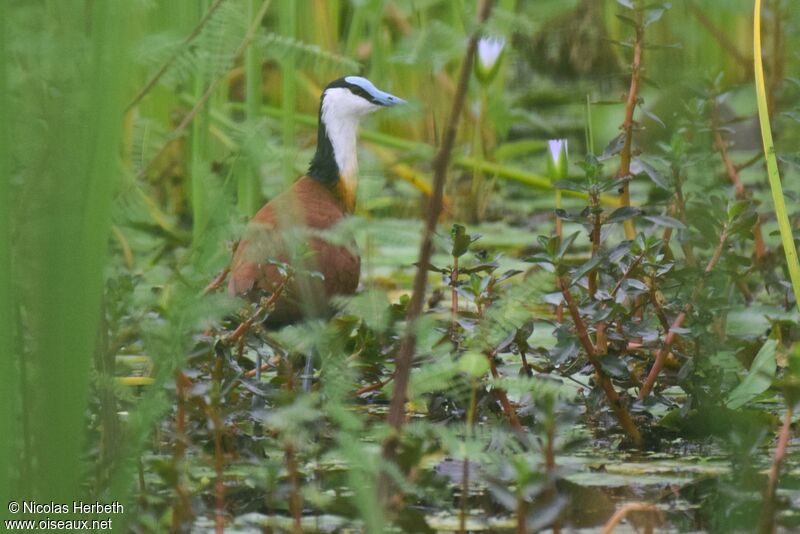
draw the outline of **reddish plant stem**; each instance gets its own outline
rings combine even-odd
[[[466,522],[468,502],[469,492],[469,462],[468,457],[463,458],[462,471],[461,492],[460,501],[460,505],[459,532],[462,534],[466,534]]]
[[[668,318],[659,301],[656,292],[655,282],[649,284],[649,294],[651,303],[656,310],[656,314],[658,318],[661,325],[665,332],[669,332],[670,324]]]
[[[591,254],[592,258],[596,257],[599,252],[600,246],[601,228],[602,230],[601,212],[596,204],[596,197],[592,199],[593,209],[596,210],[594,216],[593,225],[591,235],[591,243],[592,241]],[[590,298],[594,299],[597,288],[597,268],[590,270],[588,277],[588,290]]]
[[[496,388],[495,391],[503,409],[507,416],[511,425],[516,431],[523,432],[523,428],[519,421],[518,417],[515,410],[510,402],[504,389],[500,388]],[[500,377],[494,358],[494,352],[486,352],[485,354],[489,363],[492,376],[496,379]]]
[[[781,466],[786,454],[787,446],[790,438],[793,413],[793,408],[791,403],[787,399],[787,407],[779,434],[778,439],[774,453],[773,462],[770,468],[767,487],[765,491],[764,506],[762,514],[761,527],[761,532],[765,534],[771,533],[775,531],[774,517],[775,497],[780,474]]]
[[[185,455],[188,445],[188,438],[186,432],[186,409],[187,395],[191,382],[182,371],[177,370],[175,375],[176,391],[176,422],[175,435],[174,464],[177,471],[175,493],[177,498],[173,507],[172,518],[172,531],[181,532],[189,521],[191,516],[191,503],[188,491],[184,484],[184,478],[183,474]]]
[[[615,527],[631,512],[642,512],[646,511],[655,513],[657,520],[662,521],[662,513],[656,505],[649,503],[634,502],[626,504],[617,510],[603,527],[602,534],[611,534]]]
[[[396,359],[395,386],[389,409],[388,422],[397,432],[402,428],[405,417],[405,404],[412,362],[416,344],[414,333],[415,324],[422,311],[427,283],[428,269],[432,252],[432,239],[442,208],[444,183],[454,144],[459,121],[464,104],[480,32],[476,31],[471,36],[468,43],[449,117],[440,148],[434,160],[433,194],[429,201],[420,248],[418,265],[406,318],[407,324]],[[487,20],[493,6],[493,0],[484,0],[479,2],[478,21],[481,25]],[[384,442],[383,452],[385,458],[393,458],[397,441],[396,436]]]
[[[459,306],[457,287],[459,272],[459,258],[455,255],[453,258],[453,267],[451,275],[451,310],[452,314],[451,337],[455,337],[457,329],[457,322]]]
[[[685,211],[685,200],[683,195],[680,176],[678,172],[672,172],[676,182],[675,192],[670,210],[674,216],[684,224],[688,226]],[[687,263],[691,266],[697,265],[692,248],[685,242],[680,244],[682,250]],[[665,228],[662,238],[668,248],[673,231],[673,228]]]
[[[517,534],[527,534],[526,513],[526,503],[521,489],[517,489],[517,505],[516,510],[517,528],[516,530]]]
[[[678,335],[676,330],[681,328],[688,315],[692,308],[692,303],[697,300],[704,284],[702,278],[697,284],[688,303],[675,319],[668,330],[664,343],[658,353],[651,369],[639,392],[638,399],[642,400],[647,397],[652,389],[662,368],[673,343]],[[704,270],[705,275],[709,274],[714,268],[719,260],[729,237],[727,225],[724,228],[720,236],[719,242],[707,264]]]
[[[287,442],[285,449],[285,456],[290,486],[291,489],[288,502],[290,514],[293,516],[293,527],[295,534],[302,534],[302,511],[303,503],[302,496],[300,492],[299,478],[295,451],[292,442]]]
[[[256,376],[257,375],[259,370],[262,372],[267,370],[274,365],[270,364],[272,363],[266,362],[261,365],[260,369],[257,368],[249,370],[248,371],[244,373],[244,376],[248,378],[252,378]]]
[[[216,534],[223,534],[225,525],[225,499],[224,476],[224,455],[222,443],[223,433],[223,426],[220,414],[220,396],[222,384],[223,364],[222,357],[216,356],[213,373],[213,396],[208,410],[208,414],[213,428],[215,477],[215,526]]]
[[[230,334],[223,339],[226,344],[231,344],[243,336],[252,326],[256,319],[264,313],[272,308],[284,291],[288,283],[290,277],[286,277],[275,289],[268,299],[263,301],[252,315],[244,321]]]
[[[359,396],[365,393],[381,389],[387,384],[393,380],[395,376],[393,372],[390,376],[383,380],[376,383],[366,385],[356,390],[354,394],[355,396]]]
[[[230,272],[230,265],[221,272],[203,289],[202,294],[203,296],[207,295],[221,287]]]
[[[736,198],[740,200],[744,200],[748,199],[750,195],[740,178],[739,173],[733,164],[729,154],[727,142],[723,139],[719,123],[719,114],[716,104],[712,98],[711,107],[711,115],[713,136],[715,145],[722,159],[726,174],[734,186]],[[752,229],[755,246],[755,256],[757,261],[762,260],[766,255],[766,248],[761,230],[761,219],[759,215]]]
[[[620,206],[630,206],[629,178],[631,173],[630,168],[632,156],[632,141],[635,122],[634,113],[638,100],[638,93],[642,60],[644,29],[641,10],[635,10],[636,24],[633,51],[633,60],[631,66],[631,80],[626,102],[625,115],[622,127],[624,134],[624,143],[620,155],[620,166],[618,174],[618,179],[623,180],[620,201]],[[636,233],[635,227],[632,219],[628,219],[624,223],[626,239],[633,239]]]
[[[597,350],[590,337],[585,323],[569,290],[568,281],[563,278],[559,278],[560,286],[575,327],[576,333],[585,351],[590,362],[594,368],[596,377],[617,419],[625,432],[637,446],[642,440],[640,431],[636,426],[627,409],[622,403],[620,398],[610,379],[603,371]]]
[[[621,287],[622,283],[630,276],[639,264],[644,258],[644,252],[639,255],[623,274],[621,278],[618,281],[610,294],[611,298],[614,298]]]
[[[460,517],[460,533],[466,533],[466,522],[469,493],[469,457],[465,454],[462,470],[462,487]],[[470,401],[467,416],[466,436],[471,438],[477,404],[477,378],[472,378]]]

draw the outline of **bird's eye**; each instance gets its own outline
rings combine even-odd
[[[371,103],[373,99],[371,95],[366,91],[362,88],[358,86],[351,86],[350,89],[352,93],[365,99]]]

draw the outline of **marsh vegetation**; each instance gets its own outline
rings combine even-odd
[[[615,531],[788,532],[800,530],[800,457],[793,409],[800,398],[799,269],[795,247],[800,225],[800,16],[791,0],[673,0],[494,0],[5,0],[0,3],[0,372],[0,501],[119,501],[126,506],[114,528],[137,532],[532,532]],[[362,276],[356,294],[335,297],[336,314],[275,328],[265,323],[276,304],[269,293],[251,301],[228,295],[225,280],[234,249],[254,213],[305,173],[316,146],[320,94],[329,81],[356,73],[409,102],[361,121],[358,198],[354,212],[321,237],[360,251]],[[267,256],[287,282],[309,274],[306,264]]]

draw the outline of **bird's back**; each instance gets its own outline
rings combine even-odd
[[[301,272],[295,276],[286,293],[277,303],[267,322],[272,325],[288,324],[299,319],[304,315],[323,315],[329,311],[329,296],[336,294],[350,294],[356,291],[360,274],[360,258],[346,247],[333,244],[312,233],[316,231],[331,229],[346,215],[342,203],[330,189],[311,177],[302,177],[289,189],[262,207],[252,219],[245,237],[241,241],[232,261],[229,288],[231,294],[257,298],[274,290],[283,278],[277,267],[268,262],[272,260],[294,264]],[[301,271],[314,271],[322,274],[323,280],[313,276],[304,275]]]

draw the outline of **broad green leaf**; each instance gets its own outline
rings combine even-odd
[[[742,382],[730,392],[726,400],[727,407],[731,409],[736,409],[744,405],[769,388],[774,378],[776,370],[776,353],[777,341],[773,339],[769,339],[764,344],[757,354],[751,366],[748,374]]]

